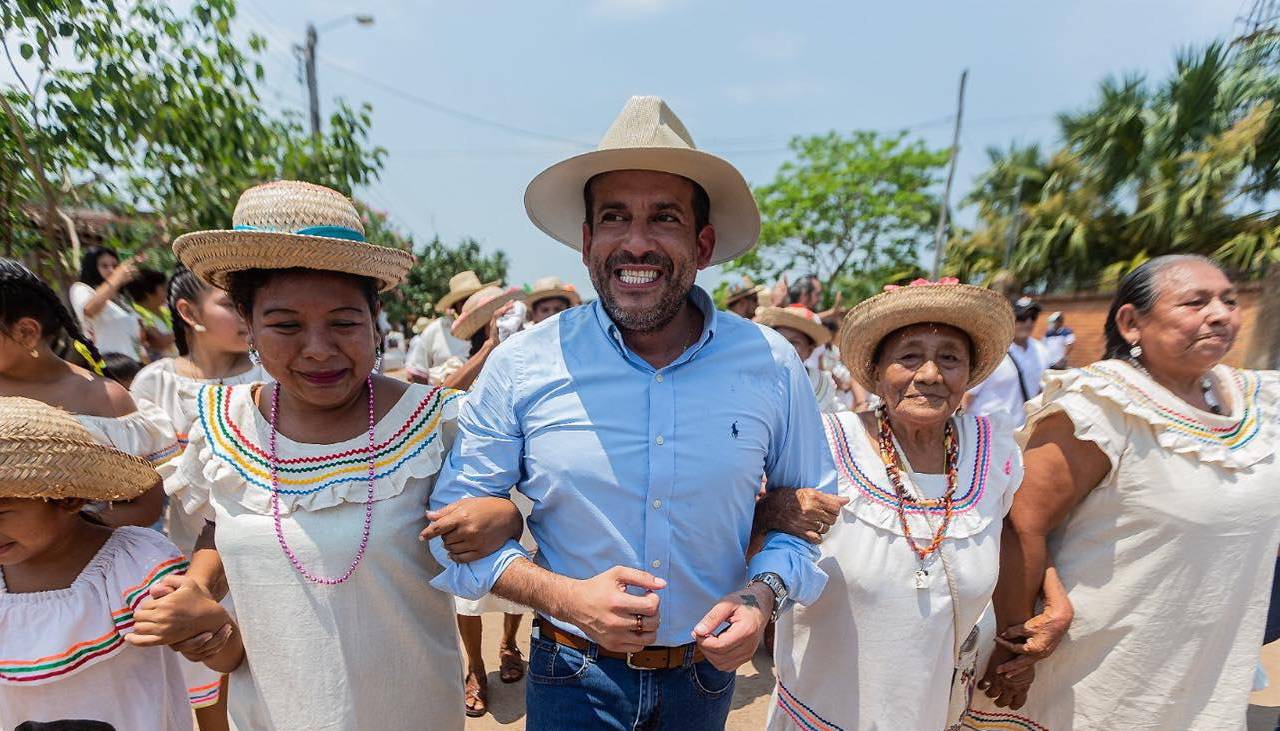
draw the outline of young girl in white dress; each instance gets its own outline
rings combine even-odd
[[[87,503],[132,499],[153,487],[159,476],[143,459],[103,446],[72,416],[38,401],[4,396],[0,400],[0,629],[0,728],[11,729],[27,721],[90,720],[103,722],[120,731],[190,731],[192,722],[177,655],[166,648],[136,648],[123,641],[133,626],[133,612],[154,584],[188,566],[182,554],[158,532],[138,527],[109,528],[93,513],[82,510]]]

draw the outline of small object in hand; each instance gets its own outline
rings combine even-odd
[[[527,309],[524,302],[517,300],[511,304],[510,309],[497,320],[498,342],[504,341],[509,337],[522,329],[526,318]]]
[[[732,622],[725,621],[718,625],[712,633],[712,636],[719,637],[732,627]]]

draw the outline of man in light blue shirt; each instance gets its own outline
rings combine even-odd
[[[540,547],[534,560],[513,540],[491,555],[468,564],[453,564],[438,537],[431,548],[446,569],[431,583],[460,596],[476,598],[489,591],[537,609],[527,692],[528,729],[665,728],[688,730],[723,728],[732,696],[734,669],[754,654],[769,618],[789,600],[808,603],[817,598],[826,581],[809,542],[774,532],[748,563],[746,555],[759,487],[814,487],[835,493],[835,474],[807,373],[789,342],[757,324],[717,312],[708,294],[692,284],[698,269],[738,256],[755,244],[759,216],[746,181],[728,163],[694,149],[682,124],[660,99],[636,97],[630,101],[597,150],[550,167],[530,184],[525,203],[535,225],[581,250],[600,299],[517,334],[495,349],[459,414],[458,438],[432,493],[434,510],[466,497],[507,495],[512,485],[534,502],[528,525]]]

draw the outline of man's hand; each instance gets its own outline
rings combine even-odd
[[[753,656],[762,640],[765,628],[772,613],[775,599],[773,591],[763,584],[757,583],[745,589],[725,597],[712,608],[694,628],[692,635],[705,656],[716,668],[727,672],[735,670]],[[731,625],[717,637],[712,634],[725,621]]]
[[[818,545],[839,516],[840,509],[849,502],[849,498],[830,494],[811,488],[787,489],[775,488],[766,492],[765,496],[757,505],[757,513],[762,519],[758,524],[763,531],[780,531],[803,538]]]
[[[425,515],[431,524],[420,533],[419,540],[426,541],[440,536],[451,560],[460,563],[468,563],[494,553],[509,539],[519,540],[524,531],[524,521],[518,509],[510,499],[499,497],[478,497],[461,499],[437,511],[428,511]]]
[[[206,588],[187,576],[171,575],[159,582],[134,613],[134,628],[124,639],[135,646],[146,647],[181,644],[190,650],[194,650],[204,643],[185,644],[187,640],[194,640],[204,633],[219,634],[227,622],[227,612],[212,596]]]
[[[659,621],[659,597],[655,592],[666,587],[667,581],[640,570],[621,566],[617,566],[589,579],[576,581],[569,599],[571,603],[570,616],[564,618],[582,630],[590,639],[606,649],[615,652],[637,652],[655,643]],[[629,587],[643,589],[645,594],[637,596],[627,592]]]

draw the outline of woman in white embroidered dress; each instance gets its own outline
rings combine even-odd
[[[1235,287],[1215,264],[1198,256],[1165,256],[1144,263],[1122,281],[1106,322],[1108,360],[1046,377],[1044,394],[1030,404],[1025,439],[1026,480],[1010,512],[995,611],[1005,627],[1034,613],[1034,591],[1048,561],[1057,567],[1076,615],[1060,647],[1035,665],[1031,689],[989,674],[965,721],[969,728],[1074,731],[1093,729],[1222,731],[1243,730],[1280,533],[1280,463],[1275,456],[1280,438],[1280,373],[1243,371],[1219,364],[1234,343],[1240,320]],[[1006,661],[1020,645],[997,648],[988,668]],[[1035,654],[1045,655],[1057,642],[1047,642]]]
[[[71,412],[101,443],[139,457],[158,468],[174,459],[179,451],[171,423],[165,414],[148,402],[135,403],[127,390],[113,381],[61,359],[61,339],[77,349],[88,362],[101,364],[101,357],[92,342],[84,336],[76,322],[53,290],[23,264],[11,259],[0,259],[0,396],[16,396],[34,399]],[[164,494],[159,483],[133,500],[96,506],[105,522],[114,526],[130,525],[151,526],[161,518]]]
[[[920,282],[872,297],[848,313],[840,334],[840,350],[854,379],[884,402],[875,412],[825,415],[828,437],[840,478],[841,496],[848,499],[822,543],[820,564],[831,578],[820,599],[807,607],[795,607],[779,620],[775,643],[778,679],[769,729],[881,729],[937,731],[957,722],[965,706],[976,659],[976,625],[989,601],[999,570],[1000,524],[1023,474],[1020,455],[1011,435],[995,432],[986,418],[953,415],[968,388],[985,378],[999,362],[1012,337],[1013,316],[1008,303],[995,292],[959,284]],[[796,531],[778,513],[790,511],[766,498],[762,507],[764,527]]]
[[[166,486],[187,511],[214,521],[216,544],[203,535],[189,573],[172,594],[138,608],[137,644],[171,643],[218,630],[230,620],[214,599],[224,572],[247,658],[230,675],[230,714],[239,731],[311,729],[462,729],[461,668],[451,598],[426,583],[440,569],[416,535],[424,526],[423,510],[445,451],[460,393],[395,381],[376,373],[378,294],[401,282],[413,260],[406,252],[365,243],[360,219],[349,200],[336,191],[305,183],[281,181],[251,188],[242,195],[234,215],[235,230],[191,233],[174,242],[175,253],[197,276],[227,290],[248,324],[251,342],[273,384],[202,387],[197,398],[197,418],[175,480]],[[188,657],[217,652],[213,645]]]

